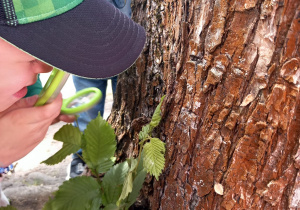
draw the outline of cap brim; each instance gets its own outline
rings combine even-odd
[[[0,36],[9,42],[21,49],[51,65],[68,72],[79,76],[93,78],[107,78],[119,74],[131,66],[138,57],[142,50],[146,39],[145,30],[122,13],[106,0],[86,0],[75,8],[61,15],[45,20],[13,27],[0,25]]]

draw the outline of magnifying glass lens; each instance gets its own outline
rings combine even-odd
[[[77,98],[76,98],[70,102],[67,106],[67,108],[73,108],[81,106],[90,102],[92,99],[93,98],[95,97],[95,93],[93,92],[89,93],[88,93]]]
[[[61,109],[61,113],[64,114],[77,114],[81,112],[83,112],[91,108],[99,102],[102,96],[102,94],[100,90],[96,88],[92,87],[91,88],[87,88],[77,92],[75,95],[67,99],[63,99],[63,104]]]

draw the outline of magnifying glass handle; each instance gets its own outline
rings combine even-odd
[[[61,113],[66,114],[77,114],[85,111],[89,109],[99,102],[102,96],[102,92],[99,89],[90,87],[92,88],[87,88],[82,90],[78,92],[73,96],[67,99],[63,99],[63,104],[61,109]],[[54,68],[46,83],[41,92],[35,105],[36,106],[41,106],[45,104],[50,103],[58,96],[61,90],[65,84],[70,74],[68,73]]]
[[[65,84],[68,79],[68,78],[70,75],[69,73],[61,71],[63,73],[62,78],[60,82],[55,90],[51,96],[46,102],[46,103],[50,103],[55,100],[55,99],[60,93]]]
[[[44,87],[39,95],[39,97],[35,105],[36,106],[41,106],[45,104],[50,103],[58,96],[61,90],[65,84],[70,74],[66,72],[58,70],[59,69],[53,69],[52,73],[51,74]]]

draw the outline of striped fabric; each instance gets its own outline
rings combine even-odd
[[[0,0],[0,24],[4,24],[12,26],[16,26],[18,22],[17,23],[17,18],[15,14],[14,8],[12,0]]]
[[[5,11],[6,19],[11,21],[11,25],[16,23],[21,24],[25,24],[46,19],[59,15],[66,12],[70,10],[78,5],[84,1],[82,0],[1,0],[3,4],[3,7]],[[13,3],[13,7],[10,6],[11,3]]]

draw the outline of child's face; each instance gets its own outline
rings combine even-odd
[[[33,85],[37,79],[37,74],[41,73],[45,73],[51,71],[52,67],[38,60],[24,52],[0,38],[0,112],[4,111],[12,105],[17,101],[26,95],[27,91],[27,86]]]

